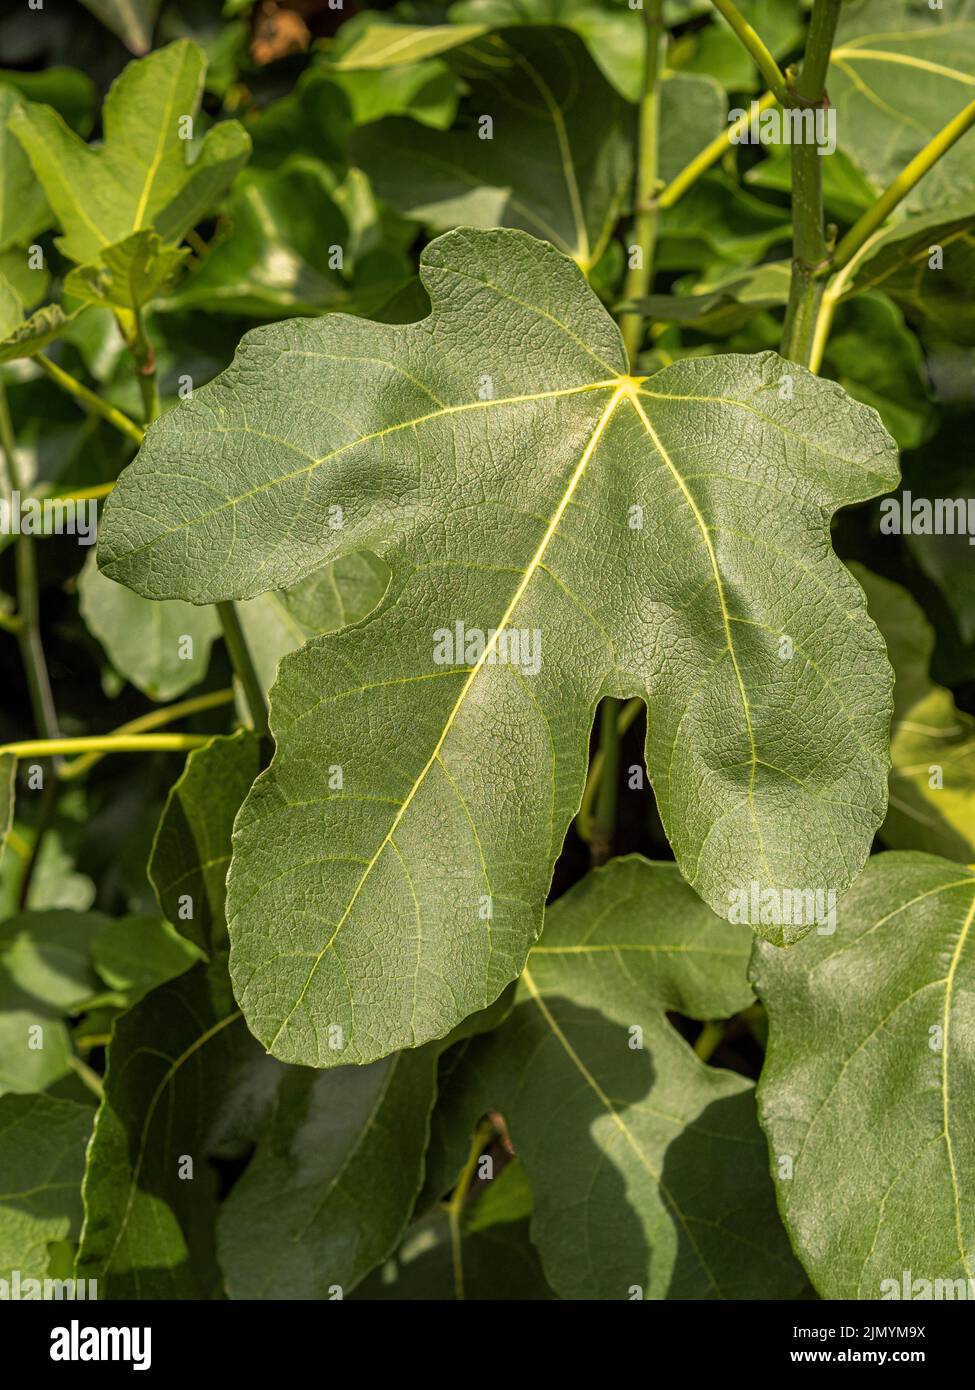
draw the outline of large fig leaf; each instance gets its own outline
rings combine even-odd
[[[537,931],[554,861],[582,793],[590,725],[600,695],[643,696],[651,707],[647,760],[664,823],[685,876],[719,914],[749,885],[843,889],[858,873],[885,808],[890,676],[880,637],[866,616],[862,593],[827,544],[833,510],[890,488],[897,477],[893,447],[874,412],[775,354],[683,361],[648,380],[629,377],[620,333],[569,259],[518,231],[460,231],[430,244],[421,266],[434,311],[417,325],[381,325],[340,316],[275,325],[247,335],[230,370],[150,428],[145,446],[108,501],[99,539],[103,570],[147,596],[204,602],[289,586],[336,555],[366,548],[382,556],[393,571],[383,602],[359,625],[312,641],[283,662],[270,702],[277,754],[238,816],[228,902],[235,989],[254,1032],[281,1059],[316,1065],[367,1061],[440,1035],[492,1000],[519,971]],[[335,1024],[345,1033],[344,1053],[327,1046]]]
[[[823,1298],[955,1297],[956,1282],[975,1279],[975,1126],[972,1109],[975,1092],[975,873],[932,855],[896,852],[876,856],[839,909],[836,935],[813,935],[789,952],[757,944],[752,978],[769,1014],[769,1044],[759,1092],[760,1118],[769,1140],[780,1209],[807,1272]],[[959,1297],[971,1297],[972,1284],[963,1282]],[[933,1292],[934,1281],[944,1281],[942,1293]]]
[[[187,121],[197,118],[206,61],[202,52],[192,41],[180,40],[129,65],[113,85],[103,106],[104,144],[99,148],[88,147],[51,107],[29,103],[16,107],[7,122],[25,149],[64,234],[57,244],[70,259],[83,264],[97,261],[103,250],[144,228],[154,228],[164,241],[178,241],[214,204],[246,160],[250,147],[249,137],[237,121],[222,122],[209,131],[194,152]]]

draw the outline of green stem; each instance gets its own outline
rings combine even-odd
[[[694,1044],[694,1050],[697,1056],[704,1062],[708,1062],[724,1036],[724,1023],[707,1020],[703,1025],[700,1033]]]
[[[620,700],[606,697],[601,708],[600,741],[597,756],[601,757],[601,772],[592,820],[590,847],[591,860],[594,865],[605,863],[612,853],[612,844],[616,828],[621,740],[619,728],[620,716]]]
[[[40,631],[39,588],[33,536],[21,535],[16,544],[17,634],[30,697],[36,731],[46,738],[54,738],[58,732],[58,724]],[[20,491],[22,486],[15,452],[16,444],[4,387],[0,383],[0,442],[6,458],[8,479],[12,491]]]
[[[754,28],[750,25],[731,0],[713,0],[714,6],[724,18],[753,58],[768,86],[780,102],[787,104],[787,85],[786,78],[772,54]]]
[[[259,679],[242,629],[237,611],[233,601],[224,601],[216,604],[224,638],[235,674],[240,682],[251,717],[254,730],[260,736],[269,737],[268,712],[263,688]]]
[[[713,140],[686,165],[663,190],[656,199],[658,210],[664,210],[675,205],[684,194],[745,132],[755,118],[775,104],[777,99],[773,91],[767,91],[758,102],[752,105],[723,132]]]
[[[0,745],[0,754],[11,754],[19,758],[77,754],[95,752],[99,753],[165,751],[188,751],[210,743],[211,735],[150,734],[125,736],[104,735],[56,738],[48,740],[26,740]]]
[[[159,417],[161,408],[158,387],[155,351],[146,329],[142,309],[136,309],[134,313],[135,331],[132,349],[137,377],[142,397],[144,420],[146,427]]]
[[[140,446],[143,440],[143,432],[138,425],[122,412],[103,400],[74,377],[41,352],[33,359],[59,387],[72,396],[87,409],[97,414]]]
[[[104,736],[108,740],[116,740],[127,735],[143,733],[159,728],[191,715],[232,703],[234,696],[233,690],[229,688],[198,696],[151,711],[123,725]],[[62,767],[60,774],[62,780],[71,780],[83,775],[114,747],[114,743],[103,752],[92,752],[76,758]]]
[[[602,778],[604,759],[603,748],[598,748],[592,759],[577,819],[577,828],[581,838],[587,842],[592,841],[592,806]],[[627,702],[619,714],[617,732],[621,740],[644,707],[644,702],[639,698],[633,698]]]
[[[846,265],[874,232],[886,221],[890,214],[908,195],[922,178],[975,123],[975,101],[973,101],[938,133],[912,160],[846,234],[837,246],[833,262],[838,269]]]
[[[645,29],[643,92],[640,102],[637,171],[634,195],[635,215],[631,237],[630,258],[636,252],[636,261],[628,267],[622,298],[628,303],[645,299],[652,281],[658,210],[654,200],[658,179],[659,79],[665,33],[661,18],[662,0],[646,0],[643,10]],[[621,329],[629,360],[631,373],[635,371],[644,328],[644,317],[638,310],[621,313]]]
[[[494,1126],[489,1120],[481,1121],[475,1132],[467,1159],[446,1207],[450,1232],[455,1298],[459,1301],[465,1300],[462,1249],[461,1219],[478,1161],[485,1145],[494,1132]]]
[[[800,140],[791,144],[793,241],[792,273],[781,348],[782,357],[808,365],[810,359],[818,314],[830,261],[830,249],[824,225],[822,178],[823,174],[822,156],[815,141]],[[814,0],[814,4],[802,67],[789,95],[788,104],[806,109],[828,106],[825,81],[842,0]]]

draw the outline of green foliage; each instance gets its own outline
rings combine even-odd
[[[975,578],[972,89],[975,1],[642,0],[426,0],[374,8],[210,0],[88,0],[0,20],[0,456],[0,1281],[95,1280],[100,1299],[528,1301],[968,1297],[975,1290],[972,965],[975,858]],[[835,154],[789,142],[774,98],[835,118]],[[727,119],[761,96],[762,123]]]

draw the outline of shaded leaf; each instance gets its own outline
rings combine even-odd
[[[328,1298],[349,1289],[389,1254],[402,1232],[422,1180],[424,1147],[435,1088],[437,1045],[403,1052],[367,1067],[341,1067],[325,1073],[289,1067],[280,1085],[268,1127],[248,1168],[223,1205],[219,1220],[220,1260],[230,1297],[255,1299]]]
[[[98,1279],[100,1298],[198,1298],[214,1296],[219,1289],[214,1230],[217,1202],[217,1175],[207,1160],[211,1133],[219,1129],[219,1110],[259,1050],[229,998],[224,965],[198,966],[152,992],[115,1022],[103,1091],[88,1152],[83,1190],[85,1213],[77,1264],[78,1277]]]
[[[25,911],[9,918],[0,925],[0,968],[7,979],[33,999],[64,1013],[76,1011],[100,989],[92,962],[92,945],[112,920],[99,912],[77,912],[67,909],[51,909],[44,911]]]
[[[52,219],[43,191],[34,175],[27,157],[19,142],[7,126],[8,117],[20,100],[16,91],[3,84],[3,76],[0,72],[0,251],[29,242],[49,225]]]
[[[386,244],[378,257],[360,263],[353,253],[351,230],[334,195],[333,183],[319,163],[296,157],[276,172],[250,171],[237,182],[231,204],[229,233],[210,249],[203,261],[169,298],[166,307],[200,307],[208,311],[269,317],[341,309],[351,312],[372,312],[413,275],[412,264],[400,249]]]
[[[353,552],[331,563],[290,589],[262,595],[238,604],[238,611],[259,678],[267,692],[272,688],[281,659],[288,653],[298,649],[311,637],[335,631],[359,621],[377,606],[388,584],[388,567],[368,552]]]
[[[447,1211],[437,1210],[411,1226],[395,1255],[361,1285],[355,1297],[374,1299],[450,1300],[462,1297],[466,1300],[550,1300],[555,1297],[545,1281],[538,1256],[530,1241],[529,1222],[532,1196],[519,1160],[512,1161],[460,1214],[455,1235]]]
[[[632,168],[631,131],[634,115],[594,67],[581,41],[564,30],[524,28],[492,33],[449,54],[450,65],[469,88],[456,128],[437,132],[406,118],[390,118],[356,132],[349,145],[356,162],[368,173],[379,195],[399,210],[437,229],[466,224],[482,227],[515,226],[545,237],[588,269],[600,256],[628,194]],[[493,123],[489,132],[484,123],[484,112]]]
[[[2,863],[7,844],[13,829],[15,809],[17,760],[15,756],[3,753],[0,757],[0,863]]]
[[[836,935],[814,935],[787,952],[757,943],[751,976],[769,1015],[769,1044],[758,1094],[761,1122],[767,1134],[781,1213],[811,1280],[824,1298],[881,1298],[910,1280],[966,1280],[973,1277],[975,1214],[971,1177],[975,1167],[975,1133],[971,1113],[975,1069],[971,929],[975,914],[975,873],[942,859],[916,852],[876,855],[839,907]]]
[[[111,989],[122,992],[134,999],[181,974],[200,959],[200,952],[179,935],[167,921],[145,915],[112,919],[92,942],[92,961],[97,972]]]
[[[4,277],[0,274],[0,364],[23,358],[33,357],[59,336],[69,320],[58,305],[50,305],[38,310],[28,318],[24,319],[22,302],[17,292]]]
[[[910,320],[962,344],[975,344],[975,311],[969,291],[975,277],[975,208],[969,204],[914,217],[888,228],[850,265],[843,298],[847,298],[877,289],[895,299]]]
[[[957,708],[951,692],[930,680],[929,669],[936,636],[918,603],[905,589],[856,565],[853,570],[866,592],[870,613],[884,635],[895,674],[895,702],[891,757],[892,761],[890,806],[880,834],[893,849],[919,849],[964,862],[975,860],[975,719]]]
[[[669,1010],[697,1019],[726,1018],[751,1002],[745,973],[751,934],[710,914],[670,864],[652,864],[633,855],[592,873],[547,911],[544,936],[519,984],[514,1012],[501,1027],[469,1048],[456,1089],[471,1123],[488,1108],[501,1111],[535,1197],[531,1233],[550,1284],[562,1298],[643,1299],[761,1298],[796,1293],[803,1282],[775,1213],[751,1084],[738,1074],[704,1065],[665,1016]]]
[[[49,1274],[49,1244],[75,1237],[80,1229],[82,1213],[80,1187],[84,1169],[85,1147],[91,1127],[92,1113],[87,1106],[39,1095],[27,1096],[5,1095],[0,1098],[0,1279],[8,1282],[19,1272],[23,1298],[31,1295],[22,1287],[25,1279],[42,1279]]]
[[[170,791],[153,842],[148,871],[163,914],[184,938],[208,953],[225,934],[225,882],[231,854],[231,834],[235,817],[262,764],[259,737],[243,728],[231,736],[218,736],[188,755],[183,772]]]

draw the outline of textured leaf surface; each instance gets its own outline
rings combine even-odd
[[[760,1117],[769,1140],[774,1174],[790,1159],[792,1178],[777,1178],[778,1203],[797,1251],[820,1294],[826,1298],[881,1298],[884,1280],[950,1280],[975,1278],[975,1122],[975,976],[973,972],[975,873],[940,858],[915,852],[876,855],[839,908],[836,935],[814,935],[787,952],[758,943],[752,969],[753,981],[769,1015],[769,1044],[759,1092]]]
[[[890,677],[879,636],[866,618],[862,595],[826,544],[829,513],[890,486],[896,476],[891,444],[875,416],[829,385],[771,355],[682,362],[644,383],[628,376],[619,332],[568,259],[519,232],[465,232],[444,236],[424,252],[423,271],[434,314],[417,325],[384,326],[343,318],[281,325],[247,336],[230,371],[152,427],[147,444],[107,503],[99,559],[108,574],[153,596],[206,600],[289,586],[335,554],[366,547],[387,560],[394,575],[381,606],[354,629],[314,640],[284,662],[271,699],[277,754],[237,821],[229,903],[235,989],[256,1035],[282,1060],[329,1066],[328,1026],[341,1025],[349,1042],[343,1061],[367,1061],[442,1034],[493,999],[520,969],[537,930],[554,860],[581,795],[589,730],[599,694],[644,695],[653,710],[647,759],[665,826],[685,875],[718,913],[749,883],[842,887],[858,872],[884,808]],[[456,621],[489,636],[478,655],[443,650]],[[526,650],[506,662],[499,634],[526,632]],[[328,529],[333,506],[343,507],[344,528]],[[794,642],[793,660],[779,657],[783,634]],[[495,384],[492,399],[477,396],[484,375]]]
[[[0,1096],[0,1279],[10,1281],[16,1269],[23,1279],[43,1279],[48,1270],[48,1243],[77,1236],[82,1216],[80,1186],[84,1169],[85,1147],[92,1124],[92,1112],[88,1107],[49,1096]]]
[[[231,835],[234,819],[262,764],[259,738],[244,728],[229,736],[220,736],[189,754],[182,774],[170,790],[156,833],[147,869],[162,912],[181,935],[207,953],[225,934],[225,884],[231,856]]]
[[[887,185],[933,136],[971,101],[975,95],[975,0],[954,0],[938,9],[918,0],[849,0],[843,6],[828,76],[829,95],[836,110],[837,138],[878,190]],[[937,208],[975,190],[975,166],[971,136],[942,157],[909,197],[908,207]]]
[[[103,1093],[88,1153],[84,1189],[85,1218],[78,1257],[77,1276],[99,1279],[99,1297],[174,1298],[213,1296],[220,1288],[214,1248],[217,1176],[206,1160],[222,1106],[258,1050],[230,999],[224,968],[199,966],[149,994],[115,1023]],[[192,1178],[179,1174],[184,1158],[193,1160]]]
[[[777,1218],[750,1083],[736,1073],[705,1066],[666,1018],[666,1010],[700,1019],[728,1017],[752,1000],[745,973],[751,934],[714,917],[681,879],[675,868],[630,856],[590,875],[547,911],[543,942],[533,951],[510,1017],[496,1032],[470,1046],[455,1086],[472,1123],[489,1108],[502,1112],[534,1194],[532,1236],[551,1286],[564,1298],[628,1299],[637,1285],[645,1298],[757,1298],[795,1294],[803,1281]]]
[[[180,601],[150,602],[106,577],[99,570],[92,551],[79,579],[79,608],[89,630],[99,642],[116,671],[153,700],[169,701],[205,679],[213,641],[220,635],[219,621],[213,608],[195,606]]]
[[[895,674],[895,702],[891,757],[892,761],[890,807],[880,834],[893,849],[917,848],[965,863],[975,861],[975,719],[957,707],[950,691],[932,682],[929,671],[936,635],[917,602],[905,589],[857,566],[854,571],[866,592],[870,613],[884,635]]]
[[[165,241],[177,241],[212,207],[247,158],[251,142],[238,122],[221,122],[206,134],[190,163],[191,141],[180,137],[180,118],[197,116],[206,64],[201,50],[190,41],[180,40],[129,65],[111,87],[103,109],[104,143],[99,149],[86,146],[57,113],[47,106],[26,104],[13,111],[8,123],[24,147],[64,233],[58,244],[67,256],[83,265],[96,260],[104,249],[142,229],[153,227]]]

